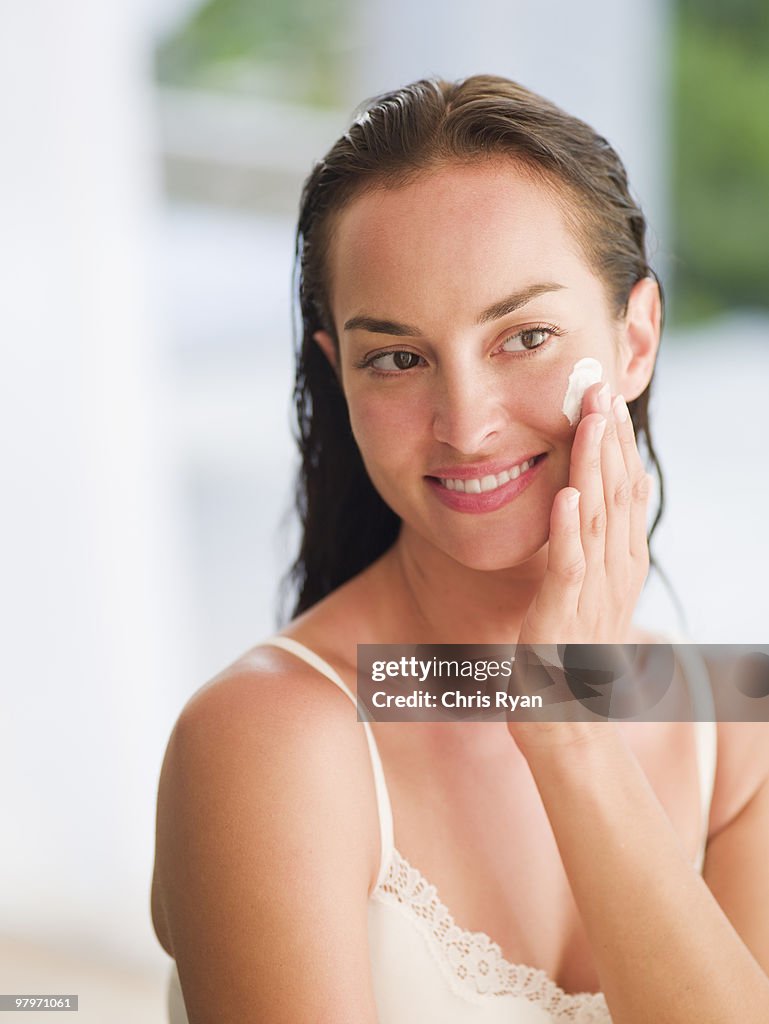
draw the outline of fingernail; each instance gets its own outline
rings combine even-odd
[[[600,444],[606,427],[606,420],[602,418],[600,422],[596,423],[593,429],[593,440],[596,445]]]
[[[578,506],[580,497],[580,493],[577,489],[567,496],[567,504],[569,511],[575,511]]]
[[[610,409],[610,391],[608,382],[603,384],[598,393],[598,402],[600,410],[605,414],[608,414]]]
[[[626,403],[622,395],[618,395],[615,399],[612,406],[616,420],[619,422],[624,422],[628,419],[629,413]]]

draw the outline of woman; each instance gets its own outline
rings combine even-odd
[[[298,239],[303,336],[296,393],[304,467],[299,495],[305,534],[295,573],[299,589],[296,616],[279,637],[252,649],[193,697],[173,730],[160,782],[153,916],[161,944],[176,960],[189,1021],[394,1022],[754,1022],[769,1020],[769,881],[769,746],[764,727],[718,725],[715,790],[715,729],[690,723],[526,722],[359,723],[353,710],[357,643],[622,643],[649,640],[631,621],[649,564],[646,524],[650,482],[636,444],[637,431],[654,465],[647,403],[660,334],[661,296],[644,251],[645,224],[616,153],[592,129],[506,79],[478,75],[463,82],[422,81],[373,101],[312,172],[303,192]],[[598,375],[574,406],[573,372],[583,359],[600,363]]]

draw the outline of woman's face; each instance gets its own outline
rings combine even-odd
[[[612,390],[632,399],[644,389],[651,369],[641,383],[620,323],[613,321],[602,284],[587,265],[554,193],[506,162],[469,166],[445,166],[404,187],[362,195],[343,211],[336,224],[330,257],[332,311],[339,339],[338,367],[357,444],[375,488],[412,533],[468,567],[489,570],[514,566],[532,557],[548,540],[550,510],[557,490],[568,485],[571,443],[575,430],[561,409],[570,374],[576,362],[586,356],[599,360]],[[536,463],[505,484],[505,474],[536,455]],[[333,362],[336,358],[329,336],[320,331],[316,338]]]

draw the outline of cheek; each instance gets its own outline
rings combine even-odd
[[[558,442],[568,441],[574,434],[577,425],[572,426],[562,409],[567,386],[570,366],[533,376],[522,389],[515,404],[515,419],[545,437]]]
[[[419,443],[427,426],[423,411],[424,407],[421,403],[402,399],[393,395],[359,395],[351,394],[347,398],[352,432],[366,464],[371,467],[372,463],[396,464],[404,461]]]

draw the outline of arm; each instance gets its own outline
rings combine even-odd
[[[644,773],[612,722],[509,722],[510,731],[529,764],[551,824],[590,943],[614,1024],[691,1024],[758,1024],[769,1019],[769,941],[767,865],[769,854],[769,767],[760,747],[753,750],[764,770],[741,809],[718,829],[709,845],[705,880],[690,865]],[[623,404],[600,406],[597,387],[586,395],[572,450],[570,484],[580,493],[578,506],[569,508],[570,487],[559,492],[552,507],[546,576],[524,619],[518,643],[624,643],[649,565],[645,518],[648,484]],[[726,784],[733,804],[740,787],[732,775]],[[604,434],[593,433],[605,418]]]
[[[186,707],[172,735],[161,775],[158,806],[155,902],[167,927],[167,939],[177,964],[190,1024],[234,1024],[259,1020],[297,1024],[327,1020],[372,1024],[376,1021],[368,958],[367,898],[378,855],[378,830],[372,796],[373,784],[364,737],[346,697],[292,663],[288,672],[239,671],[213,683]]]
[[[522,747],[542,797],[589,940],[614,1024],[692,1024],[758,1024],[769,1020],[769,923],[765,909],[769,904],[769,778],[765,778],[745,807],[709,844],[705,881],[689,862],[668,819],[631,751],[611,724],[586,729],[561,723],[559,743],[542,742]]]

